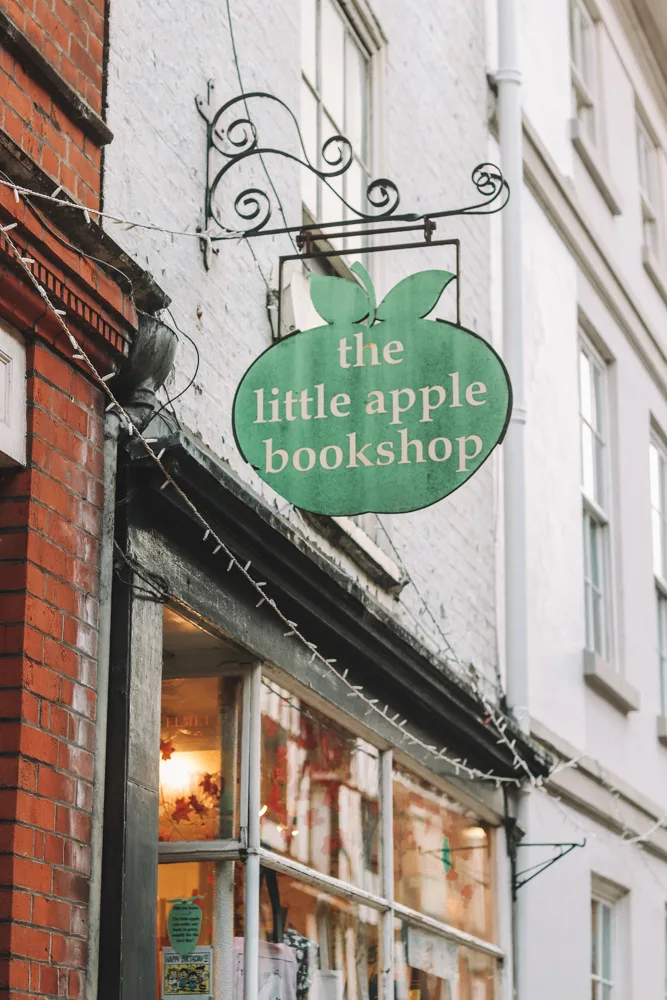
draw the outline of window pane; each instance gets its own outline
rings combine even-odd
[[[596,444],[593,432],[586,422],[582,420],[581,431],[582,473],[582,486],[591,499],[596,499]]]
[[[238,806],[240,755],[240,697],[241,681],[237,678],[203,677],[167,678],[162,683],[161,732],[160,738],[159,837],[160,841],[228,839],[238,835]]]
[[[316,98],[307,84],[302,80],[300,126],[308,161],[316,168],[318,167],[317,118],[318,110]],[[310,170],[302,167],[302,200],[315,219],[318,213],[317,196],[317,189],[318,183],[316,175]]]
[[[157,932],[159,990],[157,995],[162,996],[170,989],[175,995],[189,994],[210,996],[214,994],[207,980],[212,968],[232,968],[235,941],[242,940],[243,928],[243,885],[244,867],[239,861],[161,864],[158,869]],[[168,929],[169,912],[176,901],[189,899],[194,896],[200,896],[196,903],[202,912],[201,927],[196,947],[205,950],[212,946],[212,957],[195,952],[183,958],[171,948]]]
[[[599,946],[598,942],[599,914],[599,903],[595,900],[591,900],[591,972],[595,975],[599,974],[599,963],[598,952]]]
[[[264,950],[267,972],[272,972],[268,949],[275,958],[282,952],[291,965],[296,979],[296,991],[288,988],[281,992],[267,992],[267,997],[286,998],[294,995],[299,1000],[326,1000],[330,998],[366,998],[378,996],[378,975],[380,968],[378,951],[380,914],[375,910],[328,894],[288,876],[263,868],[260,907],[260,984],[263,980],[262,963]]]
[[[595,427],[595,418],[593,402],[593,382],[590,358],[581,350],[579,359],[580,363],[580,402],[582,415],[591,427]]]
[[[316,31],[316,6],[317,0],[301,0],[301,62],[302,70],[313,86],[317,86],[316,71],[317,50]]]
[[[602,977],[608,981],[612,979],[611,966],[612,928],[611,915],[611,910],[610,906],[603,904],[601,908],[602,922],[601,936],[602,952]]]
[[[489,833],[474,815],[434,787],[395,767],[393,787],[393,817],[395,897],[398,902],[468,932],[487,939],[491,938],[491,874]]]
[[[440,937],[436,933],[413,927],[397,920],[395,924],[394,958],[395,996],[398,1000],[443,1000],[496,1000],[497,967],[495,960],[489,956],[455,944]]]
[[[321,95],[328,112],[334,118],[338,131],[342,130],[344,122],[344,56],[345,28],[341,14],[330,0],[321,0],[321,31],[320,35],[321,47],[320,67],[321,73]]]
[[[663,523],[659,513],[655,508],[652,512],[652,531],[653,553],[653,569],[656,574],[664,576],[663,560],[662,541]]]
[[[651,502],[653,507],[660,511],[662,508],[660,455],[655,444],[651,443],[649,447],[650,480]]]
[[[365,162],[366,156],[366,129],[367,111],[366,107],[367,89],[367,58],[349,33],[346,39],[346,108],[344,128],[346,137],[350,140],[357,155]]]
[[[374,747],[334,724],[321,714],[273,683],[264,681],[262,692],[262,787],[261,840],[265,847],[303,863],[322,873],[342,879],[371,892],[379,892],[379,755]]]

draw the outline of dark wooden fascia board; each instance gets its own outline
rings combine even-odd
[[[54,68],[4,11],[0,11],[0,43],[18,59],[32,78],[43,85],[52,97],[85,134],[100,147],[111,142],[114,135],[101,116],[91,108],[76,91]]]
[[[226,466],[184,434],[177,434],[156,446],[166,448],[162,461],[182,484],[239,558],[250,559],[255,570],[280,597],[280,606],[302,626],[310,638],[338,662],[352,662],[360,681],[422,724],[440,746],[444,744],[475,765],[505,775],[515,775],[509,750],[497,742],[497,733],[483,724],[484,708],[469,684],[446,663],[433,656],[361,589],[245,486]],[[160,491],[149,466],[145,467],[145,485],[154,488],[136,493],[134,511],[140,504],[145,518],[157,519],[161,509],[163,529],[201,554],[202,566],[210,554],[201,544],[201,530],[173,490]],[[550,763],[539,748],[511,725],[507,731],[535,775],[546,774]],[[220,573],[220,586],[228,586],[230,578],[219,558],[209,571]],[[256,595],[248,594],[248,614],[253,614]],[[184,518],[174,516],[175,507],[179,507]],[[136,451],[136,461],[141,467],[145,464]],[[236,595],[241,592],[236,581]]]

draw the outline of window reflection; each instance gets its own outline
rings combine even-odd
[[[394,967],[396,1000],[496,1000],[496,963],[491,957],[448,941],[432,933],[395,921]]]
[[[270,973],[270,959],[286,958],[286,975],[296,979],[296,1000],[378,1000],[378,929],[380,917],[375,910],[332,896],[289,876],[281,875],[263,868],[260,916],[261,937],[260,950],[260,991],[263,983],[263,968]],[[294,996],[293,989],[286,987],[283,992],[270,995],[285,997]],[[262,943],[273,943],[273,949],[262,948]]]
[[[491,876],[489,832],[473,814],[432,786],[395,767],[393,786],[394,873],[395,895],[397,902],[477,936],[490,939],[492,934],[490,898]]]
[[[264,846],[281,854],[288,855],[320,872],[345,880],[369,891],[377,892],[379,885],[379,760],[377,749],[353,735],[271,682],[264,681],[262,692],[262,778],[261,839]]]

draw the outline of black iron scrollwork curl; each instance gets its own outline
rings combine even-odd
[[[474,186],[483,199],[483,200],[472,205],[461,208],[427,214],[429,218],[434,219],[462,215],[484,215],[493,214],[503,209],[509,200],[510,194],[510,189],[499,168],[494,164],[486,162],[476,166],[472,172],[471,179]]]
[[[236,228],[225,225],[219,213],[216,197],[219,186],[231,168],[252,157],[258,157],[266,174],[270,187],[275,191],[264,158],[276,155],[290,160],[309,171],[336,196],[347,209],[346,218],[337,222],[318,223],[318,228],[324,230],[339,229],[361,223],[419,221],[463,215],[493,214],[506,206],[511,191],[498,167],[491,163],[480,163],[472,172],[472,182],[481,199],[466,207],[419,214],[396,214],[401,199],[397,185],[389,178],[376,178],[367,185],[365,203],[362,207],[351,203],[329,182],[347,172],[354,162],[353,146],[349,139],[339,134],[332,135],[323,143],[317,165],[310,160],[296,116],[285,102],[269,93],[258,91],[238,95],[215,110],[210,103],[211,88],[209,84],[209,100],[196,99],[197,108],[207,124],[207,164],[205,209],[207,238],[215,240],[240,232],[245,236],[268,235],[297,232],[303,229],[302,225],[268,228],[273,208],[269,193],[257,187],[248,187],[237,195],[233,203],[237,218],[241,224]],[[261,145],[258,129],[250,114],[249,103],[255,100],[273,102],[288,114],[295,129],[299,147],[298,155],[285,149]],[[223,232],[217,237],[210,226],[212,222]],[[218,155],[224,159],[221,166]]]
[[[400,202],[400,196],[399,191],[395,183],[389,179],[385,178],[377,178],[368,185],[366,197],[368,202],[376,209],[383,209],[384,211],[372,217],[385,219],[393,214],[396,210]]]
[[[251,157],[259,157],[266,171],[263,156],[277,155],[291,160],[312,173],[330,189],[348,210],[348,219],[334,225],[350,226],[359,221],[386,219],[394,213],[400,201],[397,185],[384,177],[373,181],[367,187],[367,201],[373,212],[348,202],[328,181],[344,175],[354,161],[353,147],[349,139],[341,134],[335,134],[326,139],[321,148],[319,165],[314,164],[309,158],[299,123],[289,106],[273,95],[258,91],[239,95],[212,112],[210,105],[198,97],[197,108],[207,122],[208,142],[206,209],[206,231],[211,221],[227,232],[236,231],[225,224],[220,216],[216,202],[216,193],[223,179],[232,167]],[[257,128],[250,115],[249,102],[255,99],[261,99],[274,102],[287,112],[294,126],[298,138],[300,155],[275,147],[261,145]],[[234,207],[239,220],[253,224],[242,229],[245,236],[257,235],[263,231],[272,233],[298,231],[299,226],[273,230],[265,230],[272,214],[271,199],[267,193],[254,187],[244,190],[235,198]],[[241,105],[246,113],[224,125],[229,113]],[[224,162],[216,171],[212,168],[214,151],[222,155]]]

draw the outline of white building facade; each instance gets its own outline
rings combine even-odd
[[[532,792],[520,813],[526,843],[585,843],[518,891],[517,979],[520,997],[662,998],[666,988],[666,873],[667,752],[665,747],[664,572],[665,310],[666,143],[665,10],[661,3],[563,1],[552,4],[522,3],[519,16],[523,115],[523,259],[526,439],[528,705],[531,733],[563,763],[579,761],[554,775],[547,794]],[[552,856],[550,848],[518,848],[519,871]],[[496,4],[489,4],[489,66],[497,27]],[[498,244],[494,257],[499,273],[503,265]]]
[[[661,11],[623,1],[524,3],[519,17],[524,111],[523,264],[526,434],[527,702],[530,733],[504,727],[505,631],[502,451],[447,500],[416,513],[349,520],[309,519],[271,491],[243,460],[235,445],[230,416],[235,390],[248,365],[280,335],[276,315],[279,257],[296,253],[288,235],[241,237],[270,202],[272,228],[314,226],[346,215],[331,189],[294,162],[301,154],[292,108],[310,160],[324,167],[322,148],[339,131],[351,140],[352,167],[331,185],[356,206],[373,178],[392,178],[401,193],[401,212],[434,213],[480,200],[469,178],[477,163],[499,162],[495,115],[498,19],[495,1],[430,5],[341,0],[204,5],[138,1],[110,6],[107,118],[115,137],[103,162],[105,210],[177,232],[126,229],[122,243],[173,300],[163,320],[181,333],[176,362],[150,428],[170,473],[207,520],[194,519],[170,487],[163,492],[129,445],[119,467],[116,539],[135,575],[127,593],[115,584],[99,960],[92,941],[91,996],[175,995],[183,975],[217,998],[270,996],[278,964],[290,999],[474,1000],[575,998],[655,1000],[666,993],[667,813],[667,707],[661,666],[667,655],[667,363],[662,338],[667,309],[667,79],[660,69]],[[503,352],[501,214],[439,220],[434,237],[461,239],[460,320]],[[213,225],[205,210],[207,174],[206,121],[243,90],[249,95],[225,120],[226,141],[248,142],[250,118],[267,152],[234,165],[220,182],[215,201],[230,238],[205,245],[193,233]],[[452,248],[432,246],[365,256],[379,297],[411,271],[455,267]],[[168,916],[173,901],[201,896],[198,969],[174,952]],[[560,848],[511,846],[517,817],[524,844],[586,844],[519,888],[527,870]],[[297,262],[281,307],[307,317],[305,273]],[[545,784],[516,797],[516,776],[545,777],[549,755],[565,766]],[[277,622],[244,573],[249,572],[287,617]],[[146,574],[160,582],[160,603],[140,600]],[[293,636],[298,630],[337,668],[332,672]],[[440,319],[455,317],[453,286],[438,305]],[[226,161],[218,149],[209,160],[209,179]]]

